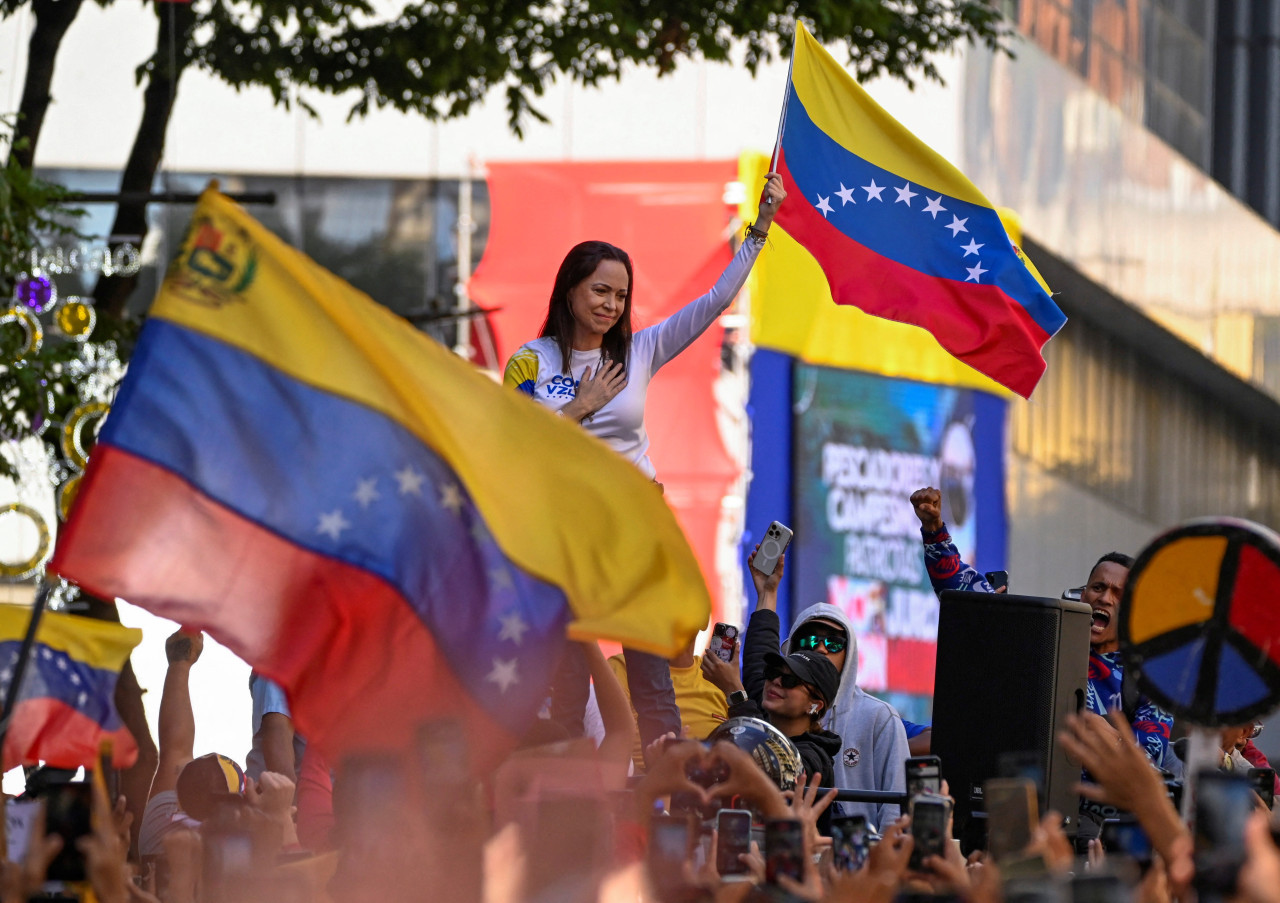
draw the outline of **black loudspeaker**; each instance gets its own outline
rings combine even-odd
[[[931,753],[941,758],[941,771],[956,802],[956,831],[965,831],[971,812],[983,812],[982,785],[989,778],[1028,776],[1039,780],[1041,814],[1052,808],[1067,817],[1067,832],[1075,834],[1079,805],[1071,787],[1080,780],[1080,766],[1071,764],[1055,740],[1067,714],[1082,710],[1086,705],[1091,608],[1080,601],[948,590],[940,598]]]

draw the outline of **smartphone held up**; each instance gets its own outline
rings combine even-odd
[[[734,625],[718,621],[713,627],[712,634],[707,647],[708,653],[718,658],[726,664],[732,662],[737,647],[739,635],[739,628]]]
[[[793,535],[793,531],[778,521],[773,521],[768,528],[752,562],[752,567],[758,572],[767,576],[773,574],[779,561],[784,555]]]

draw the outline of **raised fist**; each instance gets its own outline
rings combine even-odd
[[[918,490],[909,497],[913,508],[924,529],[932,532],[941,529],[943,525],[941,513],[941,491],[932,487],[927,487]]]
[[[185,662],[194,664],[198,659],[203,649],[203,634],[199,632],[189,632],[180,628],[166,640],[165,648],[167,659],[170,664]]]

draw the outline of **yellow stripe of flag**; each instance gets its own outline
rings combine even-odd
[[[849,73],[827,52],[802,24],[797,23],[795,54],[792,65],[792,80],[798,96],[814,123],[840,145],[871,163],[899,176],[905,180],[971,203],[991,207],[991,203],[957,168],[917,138],[871,98]]]

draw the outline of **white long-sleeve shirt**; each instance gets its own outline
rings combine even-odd
[[[757,258],[762,242],[745,240],[712,289],[659,323],[634,333],[628,357],[626,387],[582,425],[620,454],[637,465],[649,477],[654,479],[656,472],[648,456],[649,441],[644,424],[644,407],[650,380],[659,369],[686,348],[726,310],[740,290]],[[594,376],[601,362],[601,351],[571,351],[571,372],[563,372],[561,352],[554,338],[544,337],[522,345],[508,361],[503,382],[527,394],[555,412],[574,399],[585,370],[590,368]]]

